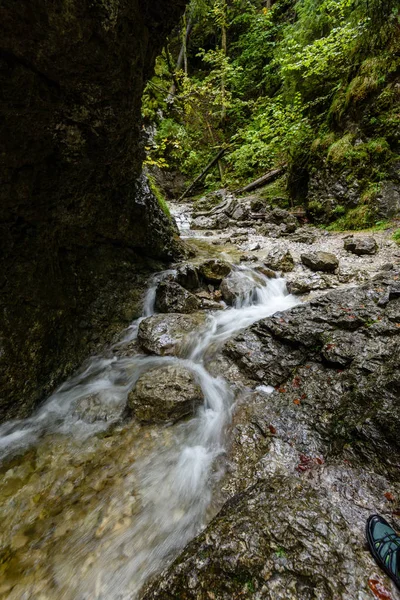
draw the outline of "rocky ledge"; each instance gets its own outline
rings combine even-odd
[[[364,542],[365,521],[370,513],[379,512],[400,527],[400,275],[394,272],[380,275],[361,287],[335,291],[259,322],[226,344],[224,352],[228,377],[229,364],[242,372],[242,399],[234,417],[228,469],[221,489],[225,504],[203,533],[192,542],[175,562],[143,593],[144,600],[169,598],[230,600],[236,598],[279,600],[370,600],[374,598],[399,599],[399,593],[372,560]]]

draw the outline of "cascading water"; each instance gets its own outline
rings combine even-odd
[[[262,318],[295,305],[297,301],[286,292],[285,282],[281,279],[269,280],[251,269],[235,267],[234,274],[236,278],[252,279],[255,283],[253,291],[239,299],[233,308],[211,314],[202,330],[193,334],[180,357],[160,357],[137,354],[131,357],[123,352],[136,338],[140,320],[133,324],[111,351],[110,356],[93,358],[82,371],[61,386],[32,418],[7,423],[0,427],[0,452],[3,459],[36,445],[45,447],[43,452],[54,453],[61,436],[76,440],[74,452],[78,453],[102,432],[113,435],[113,427],[121,418],[125,409],[128,394],[144,371],[171,364],[179,364],[192,372],[204,394],[204,404],[191,420],[162,429],[161,438],[154,437],[151,428],[143,428],[150,440],[149,449],[122,472],[122,481],[117,490],[111,490],[105,502],[118,510],[120,498],[135,491],[134,509],[127,526],[121,530],[115,527],[106,536],[100,537],[97,520],[92,532],[79,533],[79,527],[70,534],[63,558],[58,557],[53,567],[53,582],[59,598],[78,600],[119,600],[136,598],[144,583],[167,564],[206,524],[213,489],[221,473],[216,467],[217,458],[223,455],[234,396],[227,382],[221,377],[213,377],[207,370],[207,357],[237,332]],[[76,409],[79,403],[94,395],[99,405],[97,410],[106,414],[106,418],[87,420]],[[143,319],[154,312],[155,289],[160,279],[174,273],[169,271],[154,278],[144,303]]]

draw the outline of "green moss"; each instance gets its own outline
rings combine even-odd
[[[331,231],[336,231],[357,230],[369,228],[374,224],[374,216],[370,207],[364,204],[350,210],[344,215],[329,225],[327,229]]]
[[[327,157],[328,161],[335,163],[341,163],[346,160],[353,148],[353,142],[354,136],[351,134],[347,134],[329,146]]]
[[[392,238],[399,246],[400,244],[400,229],[398,229],[393,233]]]
[[[286,175],[277,179],[273,182],[261,190],[258,194],[262,199],[266,200],[267,204],[271,204],[273,206],[285,207],[289,206],[289,194],[287,188],[287,180]]]
[[[171,215],[169,207],[160,189],[157,185],[153,177],[149,175],[148,176],[149,187],[156,198],[158,202],[161,209],[168,218],[171,219]]]

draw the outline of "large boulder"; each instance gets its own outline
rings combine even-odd
[[[265,265],[270,268],[276,271],[289,272],[293,270],[294,266],[294,260],[289,250],[281,247],[277,247],[271,250],[267,256],[264,260]]]
[[[210,259],[200,264],[199,269],[200,274],[206,282],[213,284],[220,284],[223,278],[227,276],[231,272],[231,268],[230,264],[225,261],[220,260],[216,259]]]
[[[257,286],[257,284],[253,278],[240,271],[233,271],[228,277],[223,279],[220,288],[224,301],[230,305],[234,305],[236,301],[242,301],[246,299],[251,299]]]
[[[334,272],[339,265],[339,261],[337,257],[333,254],[328,252],[320,251],[301,254],[301,259],[302,263],[309,268],[314,271],[330,272]]]
[[[200,300],[194,295],[175,282],[169,280],[160,282],[156,290],[155,307],[156,311],[162,313],[173,313],[190,314],[200,309]]]
[[[179,365],[172,365],[149,370],[139,378],[133,390],[128,397],[128,405],[136,419],[142,423],[154,423],[175,422],[193,414],[198,406],[202,404],[204,400],[202,390],[191,372]]]
[[[345,250],[359,256],[366,255],[371,255],[376,254],[378,250],[378,246],[375,239],[371,236],[359,237],[350,236],[345,238],[344,245]]]
[[[195,313],[190,315],[180,314],[164,314],[154,315],[143,320],[140,324],[138,332],[138,342],[146,352],[161,355],[165,355],[178,354],[181,349],[194,331],[204,325],[206,318],[205,313]]]
[[[169,260],[177,255],[176,229],[141,176],[143,157],[141,102],[143,90],[168,34],[178,21],[186,5],[185,0],[126,0],[49,2],[45,0],[15,2],[7,0],[1,3],[0,114],[0,320],[0,420],[25,416],[89,354],[97,350],[103,336],[109,337],[128,324],[119,316],[122,305],[135,304],[132,299],[151,269],[143,257]]]

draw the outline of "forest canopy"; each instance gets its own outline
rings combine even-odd
[[[143,105],[144,122],[152,131],[148,145],[147,164],[170,170],[179,169],[190,182],[222,147],[227,149],[224,157],[204,179],[207,190],[224,185],[235,188],[280,165],[288,164],[286,184],[295,201],[304,202],[309,174],[321,161],[326,165],[350,165],[367,194],[386,178],[391,164],[398,158],[399,122],[400,13],[397,0],[191,0],[181,22],[170,37],[156,65],[156,72],[146,89]]]

